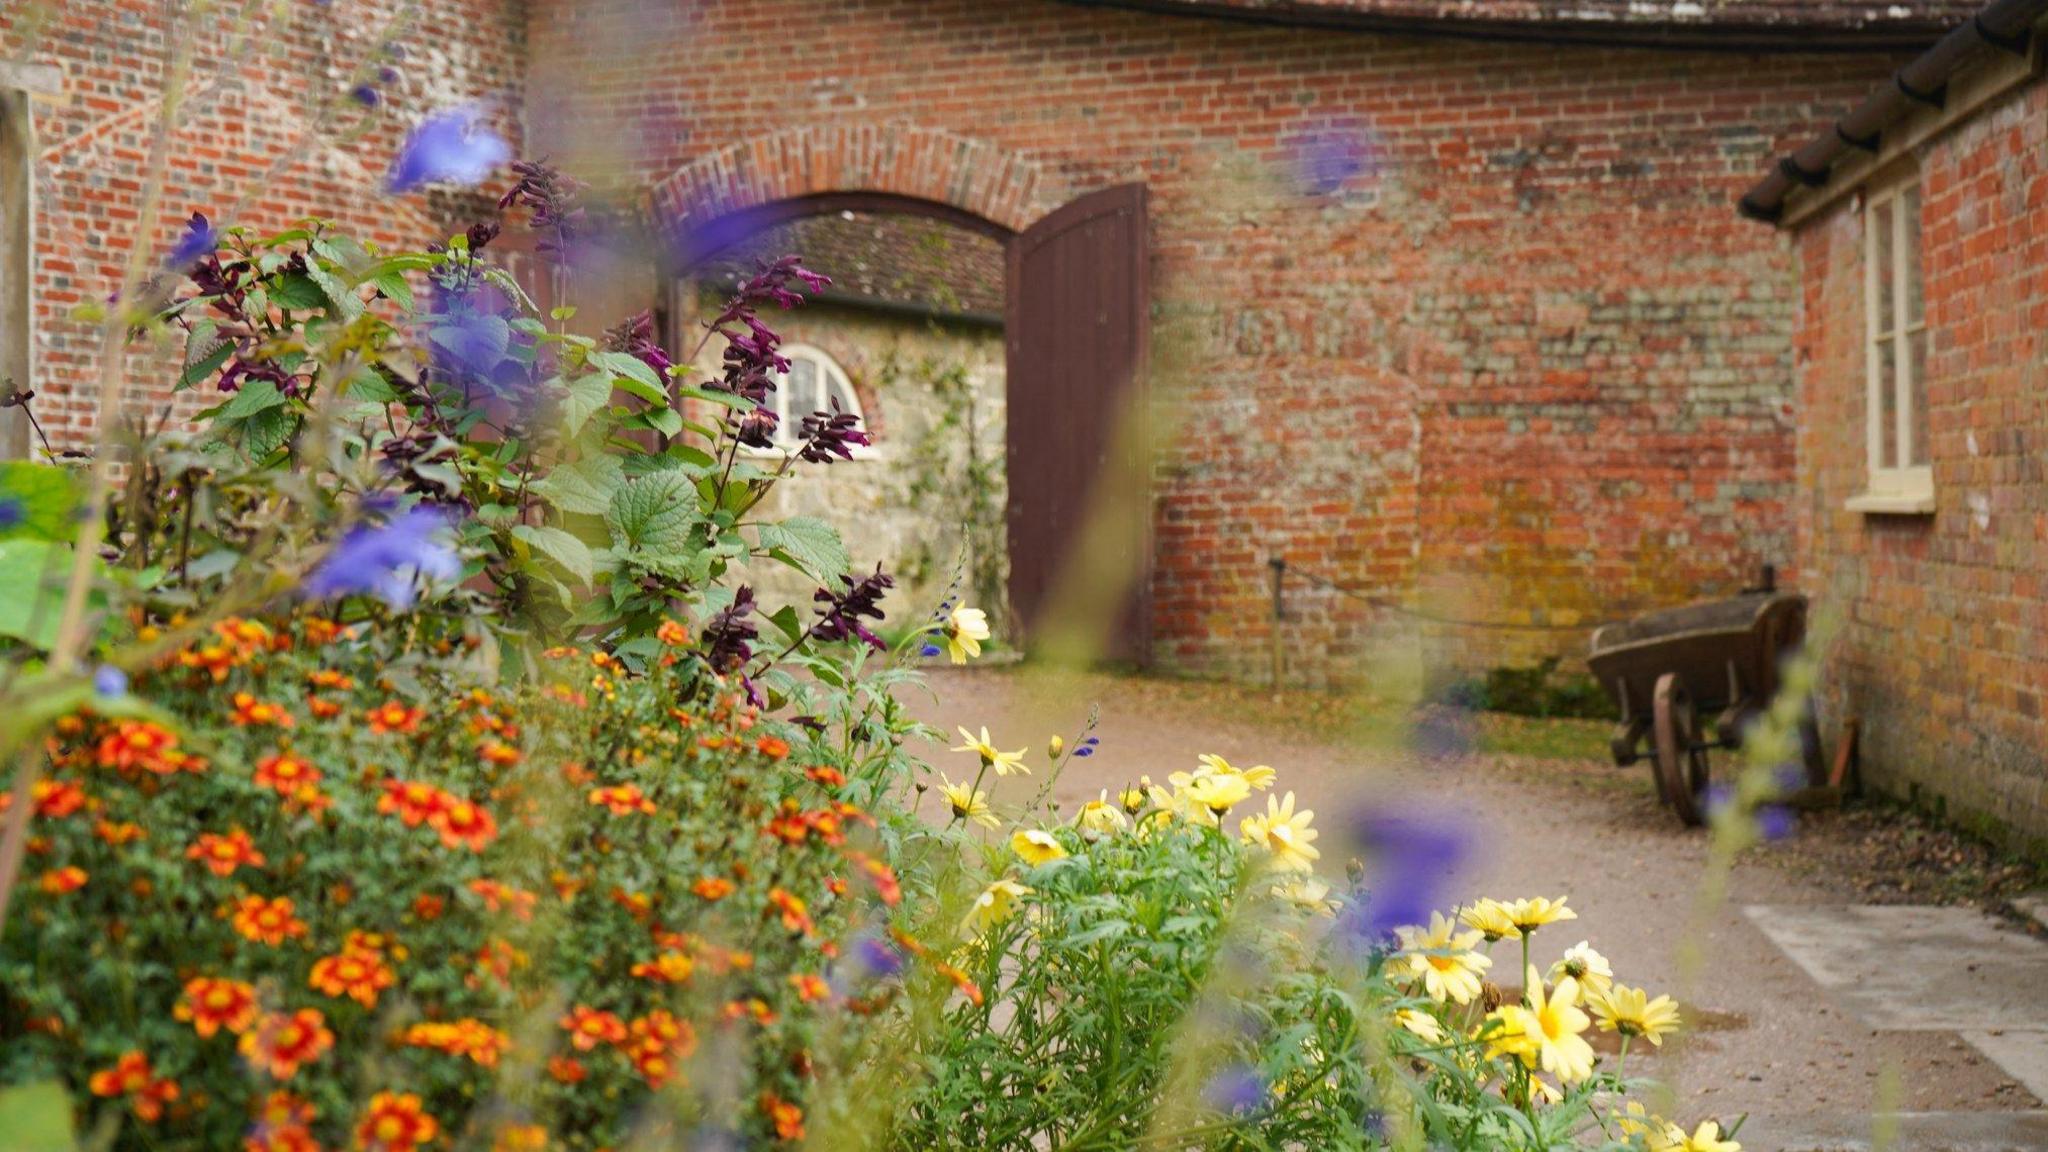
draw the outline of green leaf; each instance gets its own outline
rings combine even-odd
[[[605,515],[611,507],[613,497],[624,482],[622,465],[616,457],[600,453],[587,456],[556,468],[547,476],[532,485],[532,490],[563,511],[583,515]]]
[[[202,321],[193,327],[187,341],[184,366],[174,390],[189,388],[211,377],[233,356],[237,346],[235,342],[218,336],[215,324],[211,321]]]
[[[305,275],[294,273],[280,277],[271,283],[269,290],[269,302],[275,305],[292,310],[310,310],[322,307],[327,301],[327,296],[318,283]]]
[[[594,414],[609,402],[612,391],[612,380],[601,373],[592,373],[568,380],[564,384],[567,394],[562,406],[566,437],[574,438]]]
[[[795,605],[790,603],[768,616],[769,621],[777,627],[791,643],[797,642],[803,635],[804,627]]]
[[[215,418],[224,421],[246,420],[268,410],[286,405],[289,401],[270,380],[255,379],[247,381],[233,397],[214,411]]]
[[[54,465],[17,460],[0,464],[0,498],[15,503],[18,516],[11,525],[0,527],[0,537],[27,537],[44,540],[68,542],[76,536],[76,515],[80,494],[75,478],[67,469]]]
[[[385,296],[393,300],[404,310],[411,311],[414,306],[414,298],[410,283],[403,274],[397,271],[387,271],[376,275],[367,280]]]
[[[752,400],[734,393],[704,389],[697,387],[685,387],[678,390],[683,397],[696,399],[741,411],[749,411],[757,406]]]
[[[606,522],[616,543],[660,555],[680,552],[689,548],[697,521],[695,485],[686,476],[674,470],[643,476],[628,482],[616,493],[606,513]]]
[[[53,1079],[0,1089],[0,1132],[6,1132],[7,1147],[18,1152],[71,1152],[76,1145],[72,1125],[71,1103],[62,1085]]]
[[[671,408],[665,406],[648,410],[639,415],[646,425],[665,436],[674,437],[683,430],[684,422],[681,416]]]
[[[351,322],[363,314],[364,306],[356,291],[324,267],[309,262],[307,275],[320,289],[322,293],[332,305],[335,314],[345,322]]]
[[[549,526],[536,526],[521,524],[513,528],[513,535],[552,560],[584,584],[592,583],[594,574],[594,562],[589,548],[582,540],[562,528]]]
[[[592,352],[588,358],[592,363],[618,376],[617,386],[632,395],[652,403],[666,405],[667,395],[660,379],[653,369],[638,359],[624,352]]]
[[[72,564],[73,550],[67,545],[45,540],[17,538],[0,541],[0,634],[17,639],[46,651],[54,644],[62,610],[62,603]],[[95,590],[90,597],[95,606],[104,605],[104,594]]]
[[[779,523],[757,525],[761,546],[777,559],[827,583],[850,568],[850,557],[838,533],[829,523],[814,517],[793,517]]]

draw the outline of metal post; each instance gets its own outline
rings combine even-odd
[[[1271,665],[1270,680],[1272,691],[1277,694],[1282,689],[1284,672],[1284,653],[1281,625],[1285,618],[1284,603],[1284,582],[1286,563],[1284,557],[1274,556],[1268,560],[1272,572],[1271,605],[1271,620],[1269,630],[1270,658]]]

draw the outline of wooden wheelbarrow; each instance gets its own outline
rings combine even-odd
[[[1765,568],[1763,585],[1734,597],[1653,612],[1598,629],[1592,637],[1588,662],[1592,673],[1615,700],[1622,717],[1609,744],[1616,766],[1626,767],[1638,761],[1647,737],[1660,798],[1689,826],[1704,823],[1711,774],[1710,753],[1739,748],[1747,725],[1767,707],[1780,688],[1780,662],[1800,646],[1805,636],[1807,602],[1803,595],[1775,590],[1772,570]],[[1826,770],[1810,703],[1799,728],[1807,784],[1825,784]]]

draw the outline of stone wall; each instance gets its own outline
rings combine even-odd
[[[1850,197],[1802,225],[1796,235],[1804,274],[1798,334],[1800,424],[1798,526],[1803,582],[1835,616],[1839,630],[1827,652],[1821,708],[1831,738],[1849,716],[1859,720],[1865,779],[1884,791],[1949,804],[1997,831],[2048,841],[2048,545],[2048,211],[2048,86],[2037,82],[1928,143],[1917,158],[1922,190],[1922,263],[1928,335],[1927,420],[1936,505],[1932,515],[1868,515],[1844,507],[1866,484],[1862,217]]]

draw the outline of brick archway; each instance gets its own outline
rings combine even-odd
[[[651,214],[660,233],[674,238],[712,225],[719,220],[775,204],[836,193],[873,193],[944,206],[1017,233],[1074,197],[1068,182],[1038,163],[984,141],[902,122],[879,124],[825,124],[800,127],[725,147],[685,164],[650,190]]]

